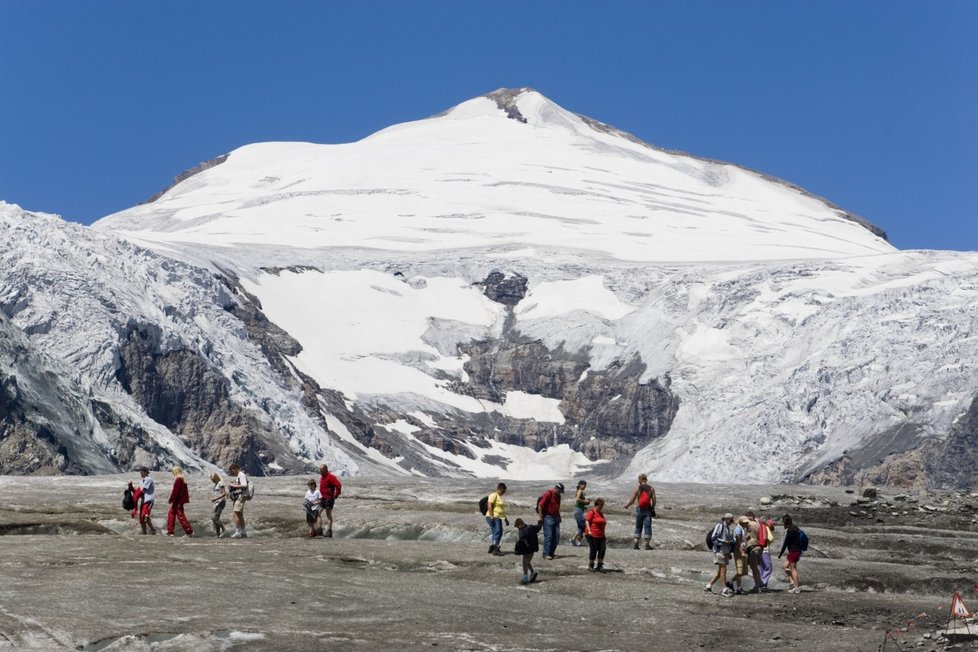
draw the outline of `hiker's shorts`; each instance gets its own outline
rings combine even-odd
[[[235,499],[233,506],[233,513],[243,513],[246,499],[242,497],[239,497]]]
[[[718,552],[714,554],[715,559],[714,564],[722,566],[728,566],[729,557],[726,553]]]

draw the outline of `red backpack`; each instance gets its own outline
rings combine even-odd
[[[769,542],[769,535],[768,526],[762,521],[758,522],[759,527],[758,538],[758,542],[761,547],[767,546]]]

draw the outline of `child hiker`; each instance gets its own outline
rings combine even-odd
[[[316,525],[319,514],[322,501],[322,496],[315,480],[308,480],[307,485],[308,489],[305,496],[304,502],[304,506],[306,514],[306,520],[309,527],[308,538],[314,538],[322,532]]]
[[[522,519],[516,519],[515,526],[519,533],[519,537],[515,545],[515,553],[522,556],[522,564],[523,576],[521,580],[521,584],[527,584],[536,580],[538,573],[533,569],[532,562],[532,557],[539,549],[538,534],[542,528],[542,524],[530,525],[526,524]]]

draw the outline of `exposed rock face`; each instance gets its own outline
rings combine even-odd
[[[978,484],[978,396],[972,402],[968,411],[952,425],[948,438],[943,442],[929,442],[929,449],[924,457],[924,467],[928,474],[931,486],[958,489],[974,489]]]
[[[491,272],[482,284],[485,295],[492,300],[510,307],[515,306],[526,296],[528,280],[520,274],[513,274],[509,276],[497,271]]]
[[[214,371],[198,353],[185,350],[160,352],[159,330],[151,326],[133,324],[120,348],[117,379],[125,390],[138,402],[152,419],[177,434],[187,446],[223,468],[235,461],[248,473],[263,473],[273,461],[279,467],[297,469],[303,466],[283,444],[276,445],[275,439],[257,416],[230,400],[228,380]]]

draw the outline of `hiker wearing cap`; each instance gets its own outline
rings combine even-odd
[[[737,520],[733,532],[735,542],[733,549],[733,557],[735,569],[735,574],[733,579],[733,583],[735,587],[735,594],[743,594],[742,579],[748,572],[746,549],[747,533],[747,526],[750,520],[745,516],[740,516]]]
[[[235,532],[230,538],[247,538],[247,534],[244,513],[244,508],[247,497],[247,492],[249,481],[246,474],[236,462],[229,466],[229,473],[231,477],[227,485],[232,499],[232,518],[235,528]]]
[[[773,571],[773,567],[770,552],[771,544],[774,538],[774,532],[775,522],[773,518],[760,521],[760,526],[765,529],[766,541],[762,541],[762,547],[760,567],[761,590],[766,592],[768,583]]]
[[[734,538],[730,528],[734,520],[733,514],[727,512],[714,526],[709,536],[710,547],[716,567],[716,572],[708,584],[704,587],[704,591],[711,593],[714,585],[718,582],[723,589],[721,595],[728,597],[733,596],[733,591],[726,586],[727,567],[731,556],[732,548],[734,544]]]
[[[633,546],[637,551],[644,529],[644,550],[652,550],[651,542],[652,522],[655,515],[656,496],[654,488],[650,485],[646,474],[639,474],[638,479],[638,484],[631,497],[625,506],[626,510],[634,503],[636,504],[635,519],[635,529]]]
[[[754,586],[750,593],[760,593],[762,584],[760,574],[760,567],[762,551],[762,539],[766,540],[766,532],[762,535],[761,528],[764,526],[756,519],[754,511],[748,510],[745,514],[747,521],[744,525],[746,537],[744,546],[746,561],[754,582]]]
[[[537,508],[543,524],[544,537],[543,558],[550,560],[554,559],[556,550],[559,540],[561,518],[560,513],[560,500],[565,486],[561,483],[557,483],[554,487],[548,490],[538,499]]]
[[[137,469],[140,474],[140,478],[139,486],[140,492],[139,501],[136,507],[142,534],[147,534],[147,530],[152,535],[158,534],[151,520],[151,513],[155,500],[155,481],[151,478],[148,466],[139,466]]]

